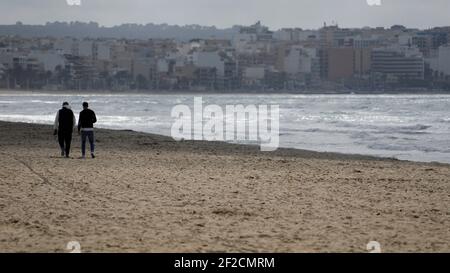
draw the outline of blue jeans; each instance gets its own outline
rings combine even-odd
[[[91,153],[93,154],[95,149],[94,136],[94,132],[92,131],[82,131],[81,134],[82,145],[81,146],[82,151],[82,155],[85,156],[86,144],[86,139],[88,138],[89,140]]]

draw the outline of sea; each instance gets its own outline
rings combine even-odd
[[[186,105],[193,109],[195,97],[201,97],[205,106],[210,105],[220,105],[224,110],[226,105],[278,105],[280,110],[279,125],[280,147],[310,150],[314,151],[369,155],[381,157],[387,157],[413,161],[450,163],[450,95],[426,94],[417,94],[411,95],[399,94],[361,95],[357,94],[321,95],[270,94],[135,94],[90,94],[0,91],[0,120],[5,121],[45,124],[53,124],[55,116],[63,101],[68,101],[77,115],[80,111],[82,102],[88,101],[98,117],[97,127],[110,129],[131,130],[170,136],[175,119],[171,113],[176,105]]]

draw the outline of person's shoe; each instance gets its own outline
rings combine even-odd
[[[80,159],[86,159],[86,157],[84,155],[79,158]]]
[[[65,156],[65,152],[63,151],[61,151],[61,157],[64,157]]]
[[[95,159],[95,157],[94,153],[91,153],[92,160],[93,159]]]

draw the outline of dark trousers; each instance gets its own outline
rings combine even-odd
[[[70,149],[72,140],[72,131],[63,131],[59,130],[58,133],[58,141],[62,152],[63,151],[64,151],[66,156],[68,157],[70,153]]]
[[[87,139],[89,140],[91,153],[92,154],[94,153],[95,147],[94,136],[94,132],[92,131],[82,131],[81,134],[81,138],[82,142],[81,145],[82,151],[82,155],[85,156],[86,145],[86,141]]]

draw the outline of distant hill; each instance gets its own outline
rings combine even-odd
[[[212,27],[196,25],[188,25],[184,26],[161,24],[148,24],[144,25],[136,24],[123,24],[118,26],[108,27],[99,26],[99,24],[94,22],[85,23],[83,22],[58,22],[48,23],[44,25],[26,25],[19,22],[14,25],[0,25],[0,35],[16,35],[24,37],[44,37],[48,36],[57,37],[64,37],[69,36],[79,38],[116,38],[139,39],[148,39],[152,38],[159,39],[169,39],[188,40],[197,38],[202,39],[210,38],[223,39],[231,39],[233,35],[239,31],[239,26],[235,26],[227,29],[219,29],[213,26]]]

